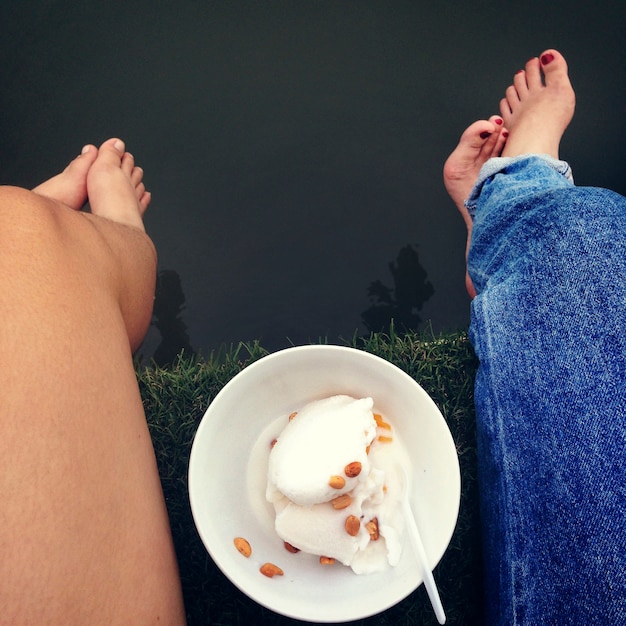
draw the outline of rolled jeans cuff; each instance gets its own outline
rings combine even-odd
[[[573,176],[571,167],[568,163],[545,154],[528,154],[526,155],[511,157],[494,157],[489,159],[482,167],[480,171],[476,182],[469,196],[464,204],[472,218],[474,217],[477,203],[483,186],[486,181],[512,165],[533,158],[540,159],[547,165],[562,175],[568,180],[573,183]]]

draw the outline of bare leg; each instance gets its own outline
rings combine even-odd
[[[132,363],[132,349],[139,345],[150,319],[154,289],[156,255],[140,221],[149,200],[142,182],[142,173],[120,143],[112,139],[97,150],[92,145],[61,174],[31,191],[0,187],[0,312],[3,322],[0,336],[2,391],[0,395],[0,607],[0,623],[33,624],[183,624],[184,618],[180,581],[154,455]],[[93,214],[78,212],[87,191]]]
[[[472,221],[464,202],[469,195],[480,170],[483,164],[489,159],[496,156],[500,156],[508,136],[508,132],[503,123],[503,119],[498,116],[493,116],[488,120],[481,120],[474,123],[465,130],[457,147],[448,158],[444,166],[444,183],[447,190],[464,219],[468,232],[466,251],[466,256],[469,248],[472,226]],[[466,288],[471,298],[475,297],[475,291],[469,276],[466,271]]]

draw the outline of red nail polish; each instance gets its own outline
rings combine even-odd
[[[507,131],[502,131],[502,136],[505,138],[509,136],[509,132]]]
[[[491,133],[487,131],[483,131],[485,132],[480,133],[480,138],[483,139],[487,139],[491,134]]]
[[[518,74],[524,73],[525,70],[523,69],[521,69],[517,71],[517,75]]]
[[[493,121],[498,125],[502,125],[503,124],[503,120],[499,118],[497,118]]]
[[[547,65],[553,61],[554,59],[554,55],[550,53],[547,53],[541,56],[541,62],[543,65]]]

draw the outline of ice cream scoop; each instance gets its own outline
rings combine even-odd
[[[390,446],[393,439],[390,425],[381,421],[380,416],[374,416],[372,398],[357,399],[340,394],[310,403],[294,414],[278,437],[269,457],[266,497],[274,506],[276,514],[275,527],[277,534],[292,546],[309,553],[331,558],[351,567],[357,573],[370,573],[398,563],[401,550],[400,535],[403,524],[399,493],[395,487],[388,489],[388,478],[396,485]],[[385,435],[378,435],[383,423]]]

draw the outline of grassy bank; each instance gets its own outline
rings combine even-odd
[[[260,345],[239,346],[216,357],[197,359],[181,357],[170,367],[138,366],[139,383],[154,443],[179,560],[187,610],[190,625],[231,626],[241,624],[293,625],[302,623],[275,614],[259,606],[236,589],[213,564],[195,530],[187,494],[187,473],[189,456],[195,431],[208,405],[223,386],[246,365],[267,353]],[[457,446],[461,468],[462,494],[459,520],[450,546],[434,573],[450,624],[481,624],[480,541],[478,531],[478,511],[476,487],[476,459],[473,384],[476,361],[465,333],[434,337],[416,335],[375,334],[365,339],[354,339],[349,345],[385,358],[407,372],[428,392],[440,409],[449,426]],[[355,623],[369,626],[436,624],[425,590],[422,585],[410,597],[384,613]]]

